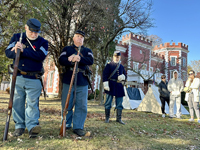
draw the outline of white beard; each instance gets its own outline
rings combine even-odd
[[[38,36],[35,38],[31,38],[27,36],[27,33],[26,35],[29,40],[35,40],[39,37]]]
[[[39,37],[37,36],[36,38],[32,38],[28,37],[28,39],[33,40],[35,40]]]

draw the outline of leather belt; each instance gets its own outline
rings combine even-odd
[[[36,78],[40,78],[43,74],[40,72],[26,72],[19,69],[18,68],[18,72],[23,75],[31,76],[35,76]]]
[[[85,72],[85,70],[78,68],[78,72],[86,73]],[[70,66],[70,70],[73,71],[74,68],[71,68]]]
[[[39,71],[37,72],[27,72],[23,71],[18,68],[18,73],[22,74],[20,75],[34,76],[37,78],[43,75],[44,72]],[[14,69],[13,70],[13,65],[11,64],[12,65],[8,65],[8,69],[9,73],[13,73]]]
[[[119,80],[113,79],[109,79],[109,80],[117,82]]]

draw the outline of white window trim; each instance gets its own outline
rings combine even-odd
[[[150,67],[149,70],[150,72],[153,72],[153,67]],[[151,70],[152,68],[152,71]]]
[[[134,62],[133,60],[133,69],[136,71],[138,71],[139,67],[139,63],[138,62]],[[137,65],[137,69],[135,69],[135,65]]]
[[[156,68],[155,73],[156,71],[155,75],[156,73],[157,79],[160,75],[160,69],[158,68]]]
[[[176,66],[177,64],[177,56],[170,56],[170,65],[172,66]],[[175,57],[175,65],[172,65],[172,63],[171,58],[174,57]]]
[[[183,59],[184,60],[185,60],[185,64],[184,66],[184,61],[183,62],[183,67],[186,67],[187,62],[186,64],[186,58],[184,56]]]
[[[168,78],[172,79],[173,78],[173,74],[174,70],[170,70],[170,74],[169,75],[170,77]],[[171,76],[172,76],[172,77],[171,78]]]
[[[187,77],[187,72],[185,70],[181,70],[183,71],[181,72],[186,74],[186,78],[184,80],[184,74],[183,77],[183,81],[187,81],[188,75]]]
[[[141,68],[141,70],[147,70],[147,65],[148,64],[145,64],[143,63]],[[143,67],[144,64],[146,66],[146,68],[144,69],[142,69]]]
[[[53,86],[53,77],[54,71],[50,71],[49,74],[49,88],[52,88]],[[50,85],[51,79],[51,73],[52,75],[52,85]]]

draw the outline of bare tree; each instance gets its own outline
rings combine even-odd
[[[100,25],[103,24],[105,19],[107,15],[106,12],[106,8],[108,4],[106,0],[95,1],[93,0],[65,0],[67,1],[60,0],[56,0],[50,1],[46,0],[42,0],[43,5],[38,5],[36,1],[33,1],[32,4],[37,7],[37,18],[41,18],[40,19],[43,25],[43,29],[42,30],[45,36],[49,41],[49,53],[52,57],[60,75],[60,80],[59,89],[61,89],[62,83],[61,85],[62,76],[61,78],[62,68],[58,62],[61,51],[64,47],[73,43],[72,42],[73,33],[78,29],[83,30],[86,34],[85,40],[85,44],[92,43],[92,44],[88,44],[90,48],[97,48],[96,44],[97,40],[96,42],[93,38],[95,33],[97,38],[99,34],[101,34],[102,30],[98,30]],[[58,92],[61,94],[61,91]],[[90,46],[93,44],[94,46]]]
[[[9,80],[9,75],[7,72],[7,65],[13,62],[12,61],[12,60],[7,58],[5,55],[5,50],[13,34],[19,32],[23,31],[24,27],[24,16],[29,16],[28,14],[22,13],[26,9],[27,9],[24,5],[29,3],[29,1],[27,0],[1,0],[0,3],[0,45],[0,83],[3,77],[6,77],[3,79]]]
[[[136,30],[141,32],[145,32],[146,30],[147,29],[153,26],[152,21],[154,20],[150,17],[152,5],[152,1],[150,0],[126,0],[124,1],[118,1],[118,3],[113,3],[116,4],[114,5],[111,10],[108,6],[107,12],[108,10],[107,17],[107,23],[106,20],[104,26],[102,26],[103,30],[103,32],[97,37],[94,39],[99,39],[99,41],[96,45],[95,61],[98,65],[100,70],[101,75],[105,67],[107,60],[112,57],[113,47],[110,45],[115,43],[112,41],[122,35],[122,33],[130,31],[135,29]],[[102,79],[101,77],[100,88],[100,93],[99,98],[103,103],[103,94],[102,96],[103,86]],[[108,25],[109,21],[113,21],[111,25],[109,23]]]
[[[162,38],[158,37],[160,36],[154,35],[148,35],[150,36],[146,36],[145,38],[150,40],[151,42],[152,40],[152,48],[156,47],[155,46],[155,45],[159,45],[163,43]]]
[[[191,69],[195,71],[195,73],[196,73],[200,72],[200,60],[193,60],[192,62],[191,60],[189,67],[188,65],[188,69],[192,70]],[[188,71],[189,71],[190,70],[188,70]]]
[[[100,1],[92,0],[41,0],[39,3],[37,0],[29,1],[19,0],[15,0],[18,4],[15,10],[22,10],[19,13],[11,15],[11,17],[15,16],[20,17],[14,26],[14,19],[9,19],[9,23],[13,23],[12,25],[13,31],[18,27],[23,24],[30,16],[36,18],[41,21],[42,25],[42,35],[46,36],[49,41],[49,54],[52,55],[55,64],[58,69],[60,76],[62,72],[62,69],[58,61],[61,52],[64,47],[68,45],[72,44],[72,37],[75,30],[78,29],[84,30],[86,34],[85,43],[86,45],[93,50],[95,59],[95,64],[99,64],[100,72],[101,74],[105,66],[107,60],[111,55],[114,50],[115,44],[113,41],[123,33],[131,30],[135,29],[139,32],[145,32],[145,30],[152,26],[152,20],[150,17],[152,5],[152,0],[127,0],[123,1],[119,0],[98,0]],[[102,80],[101,82],[101,92],[102,90]],[[59,84],[60,89],[61,89],[61,84]],[[10,1],[6,1],[10,3]],[[60,80],[61,82],[61,75]]]

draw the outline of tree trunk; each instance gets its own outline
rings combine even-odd
[[[103,105],[104,102],[104,98],[103,94],[104,90],[103,85],[103,72],[104,68],[101,67],[100,70],[101,68],[101,74],[100,72],[101,76],[100,85],[99,95],[100,105]]]
[[[59,64],[57,67],[58,68],[59,78],[59,87],[58,94],[58,98],[61,98],[62,92],[62,85],[63,73],[62,68]]]
[[[59,85],[58,98],[61,98],[62,92],[62,77],[63,79],[62,73],[59,73]]]
[[[104,93],[103,84],[103,79],[101,77],[100,88],[99,95],[99,99],[101,103],[99,104],[103,105],[104,104],[104,100],[103,91]]]

